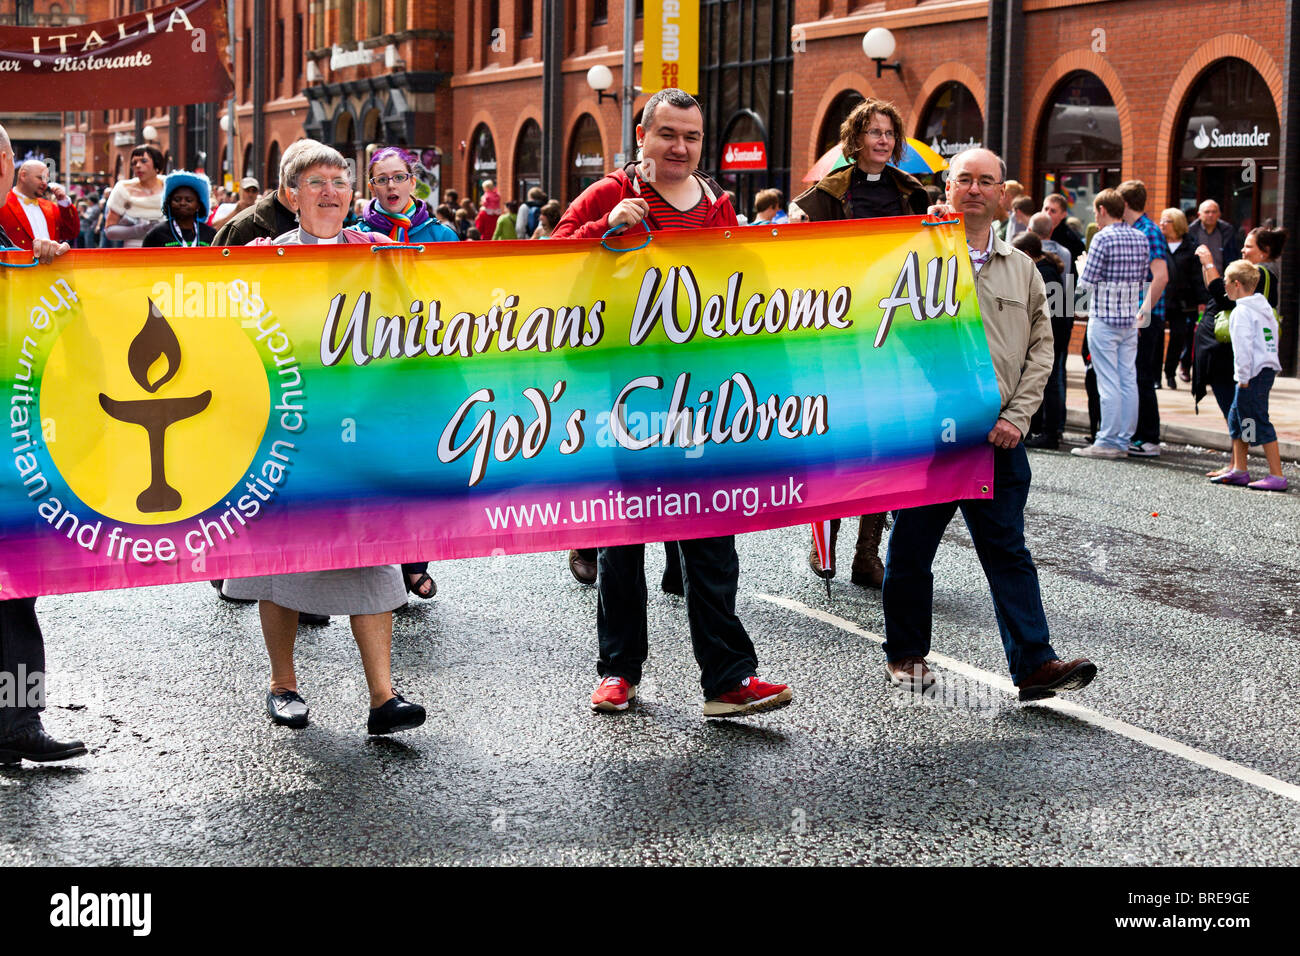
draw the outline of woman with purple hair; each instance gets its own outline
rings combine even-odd
[[[413,196],[416,182],[413,172],[414,156],[398,147],[384,147],[375,151],[369,164],[368,179],[373,198],[366,204],[357,228],[364,232],[379,233],[399,243],[421,243],[459,241],[457,233],[436,220],[428,204]],[[423,599],[433,598],[437,585],[428,573],[428,561],[402,564],[407,591]]]
[[[458,234],[437,221],[427,203],[413,196],[416,184],[413,168],[414,156],[399,147],[384,147],[375,151],[370,160],[368,179],[373,198],[368,202],[357,228],[363,231],[379,233],[399,243],[423,243],[459,240]]]

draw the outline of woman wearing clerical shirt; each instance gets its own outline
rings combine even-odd
[[[386,734],[419,726],[425,719],[425,709],[402,698],[391,686],[392,610],[405,602],[404,578],[396,564],[372,567],[274,575],[227,580],[224,593],[235,599],[258,600],[263,633],[271,665],[270,687],[265,704],[273,722],[292,727],[306,727],[309,708],[298,692],[293,655],[299,612],[350,616],[353,635],[359,648],[370,697],[368,733]],[[248,245],[390,244],[388,237],[342,227],[354,197],[350,171],[341,153],[321,144],[301,152],[283,169],[283,177],[298,209],[299,227],[272,240],[256,239]]]
[[[789,210],[790,221],[819,221],[925,215],[930,200],[921,182],[899,169],[906,143],[901,115],[893,103],[869,98],[855,108],[840,127],[841,149],[850,163],[831,172],[795,199]],[[877,589],[882,588],[884,568],[878,552],[885,519],[884,514],[861,516],[851,572],[852,584]],[[840,520],[832,521],[829,568],[822,568],[814,544],[808,561],[817,576],[835,576],[835,549]]]

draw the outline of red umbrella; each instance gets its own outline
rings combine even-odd
[[[834,572],[830,570],[833,558],[831,551],[831,520],[812,523],[812,533],[814,545],[822,571],[818,574],[825,579],[828,597],[829,601],[831,597],[830,578],[834,576]]]

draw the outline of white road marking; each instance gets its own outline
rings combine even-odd
[[[1300,803],[1300,786],[1269,775],[1133,725],[1063,699],[1055,698],[1035,702],[1031,705],[1056,711],[1155,749],[1291,800]],[[883,644],[885,638],[837,615],[811,607],[793,599],[756,592],[757,598],[825,623],[852,634]],[[1013,695],[1019,694],[1009,679],[942,654],[932,652],[926,658],[945,670]]]

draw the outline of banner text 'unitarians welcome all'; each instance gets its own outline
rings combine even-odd
[[[11,26],[0,27],[0,100],[10,108],[28,111],[62,111],[183,105],[223,101],[232,93],[225,12],[220,0],[180,0],[174,3],[131,13],[112,19],[79,24]]]
[[[924,227],[912,219],[657,234],[645,250],[612,253],[595,241],[441,244],[414,250],[345,246],[72,252],[49,267],[0,270],[5,333],[0,355],[0,384],[8,397],[10,453],[0,476],[0,595],[9,596],[727,534],[989,494],[993,467],[986,435],[1001,405],[959,226]]]

